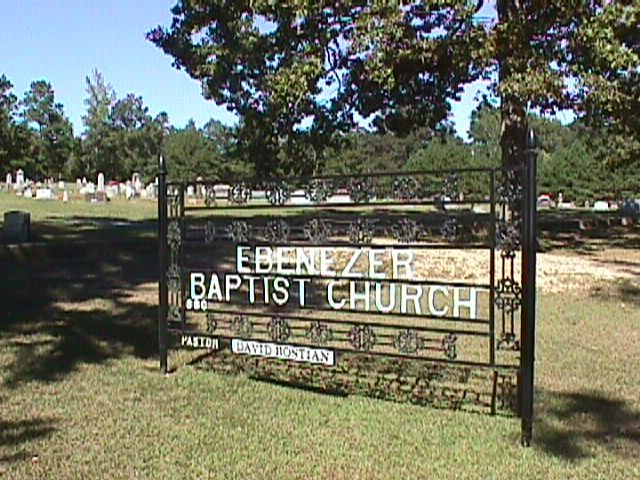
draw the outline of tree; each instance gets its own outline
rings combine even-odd
[[[452,56],[453,51],[472,51],[469,46],[479,41],[481,30],[469,21],[474,9],[457,2],[439,2],[437,6],[412,5],[403,11],[395,7],[361,2],[272,2],[267,0],[248,2],[238,0],[202,3],[181,1],[173,8],[174,18],[170,30],[158,26],[147,37],[175,59],[174,64],[202,82],[204,95],[238,113],[242,119],[238,135],[240,145],[262,173],[309,173],[318,169],[322,151],[336,140],[335,131],[347,132],[355,127],[357,115],[368,117],[379,131],[406,134],[415,127],[426,127],[435,132],[440,128],[449,111],[448,99],[459,94],[464,83],[473,79],[468,55]],[[442,15],[448,7],[454,14]],[[279,155],[279,166],[272,160]]]
[[[147,34],[150,40],[174,58],[174,65],[201,81],[205,96],[238,113],[242,120],[239,136],[243,145],[257,158],[256,167],[268,174],[278,169],[270,163],[279,151],[285,152],[281,170],[306,172],[317,168],[303,144],[317,153],[331,145],[337,131],[347,132],[353,129],[358,115],[365,118],[379,131],[405,135],[421,127],[437,133],[451,112],[448,100],[457,98],[466,83],[481,78],[490,79],[492,93],[500,100],[501,122],[501,155],[503,163],[519,162],[523,154],[528,111],[550,114],[566,108],[589,120],[588,125],[609,127],[614,134],[628,137],[640,133],[637,116],[640,99],[638,24],[640,20],[640,2],[628,0],[614,2],[602,0],[496,1],[497,22],[483,23],[474,16],[487,1],[442,0],[403,2],[317,2],[313,1],[287,2],[233,0],[202,2],[180,0],[172,10],[174,17],[170,28],[157,27]]]
[[[86,175],[94,176],[100,171],[112,178],[118,169],[115,149],[117,144],[110,135],[111,129],[111,109],[116,97],[112,86],[104,81],[104,77],[98,70],[94,70],[91,77],[85,77],[87,97],[84,102],[87,107],[87,114],[81,118],[85,126],[85,131],[83,136],[82,157],[82,165]]]
[[[33,174],[45,177],[53,176],[60,178],[64,175],[66,165],[70,157],[74,142],[71,123],[64,114],[62,104],[55,102],[55,95],[50,82],[39,80],[31,83],[30,88],[25,94],[21,102],[22,108],[21,115],[27,125],[35,125],[35,136],[36,140],[33,144],[33,156],[36,162],[36,170]]]
[[[190,181],[200,177],[207,179],[219,178],[221,174],[221,160],[216,154],[216,148],[212,141],[205,137],[202,132],[197,129],[192,119],[184,129],[175,129],[166,137],[163,147],[163,152],[166,158],[171,179]]]
[[[10,171],[13,149],[12,135],[15,123],[14,118],[17,102],[17,98],[11,91],[13,87],[12,83],[4,75],[0,76],[0,171]]]
[[[75,171],[83,171],[85,175],[95,176],[99,172],[104,173],[107,178],[116,179],[130,178],[134,172],[140,173],[145,180],[151,180],[157,173],[157,163],[163,140],[170,128],[168,117],[165,112],[152,119],[142,97],[131,93],[122,98],[118,99],[115,91],[105,80],[101,73],[96,70],[86,80],[88,97],[85,101],[88,113],[82,118],[86,127],[82,149],[82,153],[75,164]]]

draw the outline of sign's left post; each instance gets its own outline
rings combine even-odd
[[[158,323],[160,366],[161,372],[166,374],[168,367],[167,321],[168,305],[168,293],[167,280],[168,258],[167,233],[167,192],[166,181],[167,173],[166,164],[163,156],[161,154],[159,162],[158,187],[158,239],[159,261],[159,300]]]

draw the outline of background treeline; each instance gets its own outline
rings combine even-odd
[[[86,113],[83,117],[84,132],[76,136],[61,104],[56,102],[53,86],[45,80],[34,81],[20,100],[13,92],[13,85],[4,75],[0,76],[0,173],[14,172],[21,167],[29,178],[39,180],[52,177],[56,179],[95,178],[98,172],[104,172],[107,179],[124,180],[138,171],[146,182],[155,178],[160,153],[167,158],[172,179],[227,178],[261,174],[252,157],[250,150],[244,147],[239,127],[228,127],[213,119],[199,129],[191,120],[183,129],[172,126],[166,112],[152,117],[140,96],[128,94],[120,99],[98,71],[86,79]],[[433,169],[500,165],[500,111],[486,100],[471,114],[470,143],[456,137],[451,128],[435,136],[419,130],[403,137],[360,130],[339,136],[320,155],[310,151],[308,157],[317,174]],[[569,125],[532,115],[529,120],[541,140],[539,159],[539,191],[555,194],[562,192],[565,199],[577,202],[605,198],[640,197],[640,159],[619,163],[611,161],[612,153],[604,135],[598,135],[577,121]],[[470,176],[465,181],[465,189],[484,190],[482,178]],[[287,166],[291,159],[273,158],[280,166]]]

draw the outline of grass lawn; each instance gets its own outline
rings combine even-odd
[[[317,478],[347,479],[464,478],[640,479],[640,368],[640,289],[633,283],[609,282],[588,290],[539,294],[536,378],[536,414],[533,448],[525,449],[518,445],[520,426],[517,418],[455,411],[381,400],[358,395],[335,396],[252,379],[248,374],[227,374],[210,370],[190,352],[171,355],[177,371],[165,377],[158,373],[156,319],[156,252],[124,246],[76,263],[71,254],[38,262],[0,261],[0,478],[36,479]],[[115,202],[106,206],[84,205],[80,209],[113,209],[113,218],[150,219],[155,211],[120,207]],[[59,214],[43,208],[31,216],[39,221]],[[1,199],[3,210],[15,200]],[[636,254],[628,266],[640,264]]]

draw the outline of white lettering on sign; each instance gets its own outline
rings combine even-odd
[[[219,347],[219,342],[218,338],[211,337],[207,336],[197,335],[188,335],[186,334],[181,336],[180,344],[182,347],[199,348],[204,348],[213,350],[217,350]]]
[[[335,365],[335,354],[332,350],[313,348],[301,346],[235,339],[232,339],[231,348],[233,353],[254,356],[287,360],[304,363],[319,364],[330,366]]]
[[[479,312],[479,292],[489,292],[487,287],[442,285],[427,284],[416,279],[413,266],[414,252],[408,249],[339,247],[291,247],[251,246],[238,245],[236,249],[236,272],[224,274],[213,272],[189,272],[189,296],[185,303],[187,310],[206,311],[211,304],[243,301],[251,305],[272,305],[278,307],[290,306],[292,300],[299,307],[316,307],[308,304],[306,296],[311,293],[315,299],[318,287],[324,289],[325,304],[332,310],[347,310],[380,313],[398,313],[422,316],[477,319]]]

